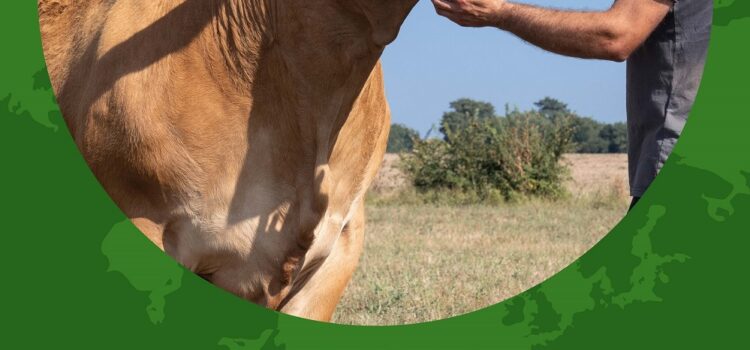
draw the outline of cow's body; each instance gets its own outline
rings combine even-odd
[[[378,60],[384,46],[393,39],[415,0],[157,0],[39,0],[42,32],[49,70],[66,123],[94,173],[117,204],[152,241],[190,269],[219,286],[256,303],[288,313],[328,321],[355,267],[363,245],[363,197],[383,158],[390,122]]]

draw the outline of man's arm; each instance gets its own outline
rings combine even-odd
[[[610,10],[598,12],[566,11],[513,3],[502,0],[432,0],[438,13],[463,26],[479,27],[492,26],[511,32],[528,42],[545,50],[568,56],[624,61],[643,43],[668,13],[674,0],[616,0]]]

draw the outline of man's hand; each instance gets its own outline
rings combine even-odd
[[[503,12],[503,8],[506,3],[505,0],[432,0],[434,6],[435,6],[437,13],[464,27],[474,27],[497,26],[501,19]]]
[[[670,11],[675,0],[615,0],[612,7],[605,11],[566,11],[513,3],[505,0],[432,0],[438,13],[463,26],[477,27],[492,26],[511,32],[525,40],[548,51],[574,57],[604,59],[616,61],[626,60],[649,36]]]

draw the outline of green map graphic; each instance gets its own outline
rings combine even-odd
[[[716,12],[714,18],[714,24],[720,26],[725,26],[730,25],[733,21],[750,17],[750,2],[743,0],[719,0],[715,2]]]
[[[564,334],[567,329],[573,325],[575,319],[581,313],[594,311],[600,308],[610,308],[623,309],[634,303],[659,302],[663,300],[653,291],[658,283],[668,283],[669,278],[664,272],[663,266],[670,263],[683,263],[689,258],[680,254],[661,256],[653,251],[651,235],[658,223],[668,212],[664,206],[651,206],[647,215],[648,221],[632,238],[632,248],[630,252],[639,262],[629,272],[614,267],[609,270],[607,265],[586,266],[581,263],[575,265],[576,269],[569,269],[557,278],[570,278],[569,284],[584,285],[591,298],[588,302],[571,304],[566,299],[567,293],[558,293],[566,289],[558,289],[554,283],[540,286],[507,304],[508,315],[502,320],[506,326],[525,325],[531,330],[529,336],[536,345],[544,344]],[[574,273],[578,275],[567,276]],[[618,288],[621,284],[624,288]]]
[[[143,249],[142,237],[136,236],[142,234],[134,229],[129,221],[116,224],[106,236],[102,244],[102,253],[108,257],[110,263],[109,270],[122,273],[136,290],[149,293],[150,303],[146,309],[151,322],[155,324],[163,322],[165,318],[165,312],[166,296],[179,289],[182,282],[183,270],[176,262],[161,258],[158,251]]]

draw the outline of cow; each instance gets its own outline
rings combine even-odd
[[[390,112],[385,97],[380,57],[385,47],[393,41],[417,0],[38,0],[40,26],[48,69],[61,111],[78,148],[99,182],[119,207],[152,242],[190,270],[219,287],[252,302],[280,312],[319,321],[329,321],[355,269],[364,244],[364,197],[384,156],[390,124]]]

